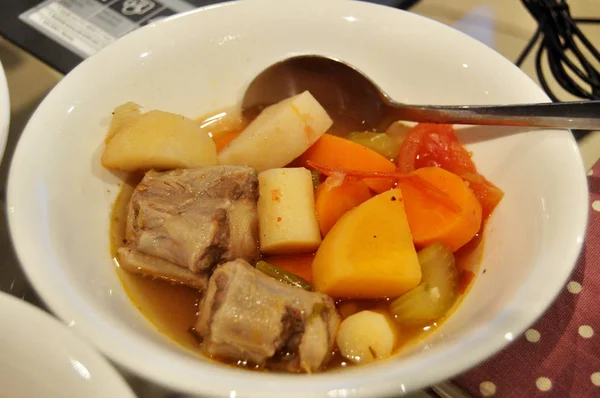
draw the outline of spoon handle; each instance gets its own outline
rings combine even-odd
[[[579,102],[547,103],[512,105],[456,106],[441,106],[393,104],[393,114],[402,120],[420,122],[456,124],[486,125],[525,126],[546,127],[591,130],[600,130],[600,101],[577,101]]]

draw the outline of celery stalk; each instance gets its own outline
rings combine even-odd
[[[309,282],[302,278],[289,272],[282,269],[271,264],[261,260],[257,262],[256,267],[259,270],[271,277],[289,285],[304,289],[304,290],[311,291],[313,290],[313,286]]]
[[[414,325],[429,323],[441,317],[451,308],[457,297],[456,289],[458,282],[458,272],[455,265],[455,260],[452,251],[441,243],[435,243],[419,251],[418,256],[422,272],[421,284],[415,288],[394,300],[390,304],[390,312],[399,323]]]

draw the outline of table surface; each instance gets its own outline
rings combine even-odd
[[[0,214],[0,289],[40,306],[44,306],[26,281],[13,252],[7,230],[5,209],[6,183],[9,163],[19,136],[32,112],[44,97],[63,76],[63,75],[19,48],[0,37],[0,58],[7,74],[11,108],[11,123],[6,152],[0,168],[0,205],[3,210]],[[511,61],[516,59],[533,33],[536,26],[534,21],[519,1],[495,0],[423,0],[411,9],[411,11],[454,27],[472,36],[495,49]],[[587,169],[591,168],[600,158],[600,131],[590,133],[578,143]],[[573,17],[598,17],[600,13],[598,0],[568,0]],[[176,396],[127,374],[128,379],[140,397],[172,397]],[[583,31],[594,44],[600,48],[600,26],[582,26]],[[531,77],[537,81],[534,68],[533,57],[529,57],[521,67]],[[551,84],[552,89],[564,93],[556,84]],[[561,94],[560,98],[569,99],[568,95]],[[427,397],[427,394],[418,394],[414,396]]]

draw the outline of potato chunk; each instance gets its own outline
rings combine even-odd
[[[321,237],[315,211],[315,205],[311,172],[304,168],[281,168],[264,171],[258,175],[259,185],[258,215],[259,221],[260,248],[263,253],[274,254],[313,252],[321,242]]]
[[[141,108],[139,104],[132,102],[128,102],[117,107],[113,112],[113,114],[107,135],[105,141],[106,144],[120,131],[123,126],[133,119],[137,118],[141,113]]]
[[[215,144],[211,138],[192,120],[181,115],[155,110],[144,113],[139,113],[139,106],[133,103],[126,103],[115,110],[109,131],[105,141],[106,146],[102,158],[103,166],[114,170],[131,171],[158,169],[191,168],[215,165],[217,161]]]
[[[244,131],[219,153],[219,164],[247,165],[254,168],[259,172],[273,168],[280,168],[286,166],[305,151],[328,130],[332,123],[331,119],[323,108],[308,91],[282,101],[263,110],[260,114]]]
[[[364,202],[341,217],[325,237],[316,254],[313,264],[313,283],[316,290],[337,298],[363,298],[367,299],[388,297],[395,298],[417,286],[421,279],[421,271],[405,211],[401,191],[397,188],[380,194]]]
[[[383,314],[372,311],[362,311],[345,318],[340,325],[337,333],[336,340],[339,349],[342,356],[353,362],[362,364],[371,362],[377,359],[383,359],[389,357],[392,353],[395,345],[397,332],[393,323]]]

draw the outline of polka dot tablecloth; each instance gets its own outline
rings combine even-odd
[[[568,398],[600,397],[600,162],[598,162],[588,174],[590,193],[590,215],[588,228],[583,250],[576,267],[564,289],[555,302],[542,318],[510,346],[479,366],[458,377],[455,381],[466,392],[475,397],[545,397]]]

